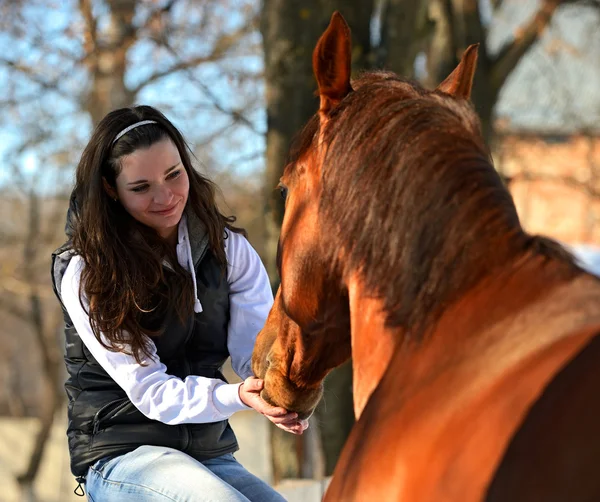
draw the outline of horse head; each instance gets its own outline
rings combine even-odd
[[[309,416],[320,398],[323,379],[328,372],[348,359],[351,353],[349,290],[353,280],[367,262],[377,262],[377,251],[371,252],[370,247],[378,241],[377,232],[386,231],[379,226],[360,234],[356,229],[362,222],[345,223],[344,216],[364,205],[366,219],[377,217],[375,212],[369,212],[369,193],[381,179],[360,179],[360,173],[350,171],[336,159],[338,149],[344,149],[361,163],[378,162],[365,151],[374,142],[363,135],[350,135],[344,130],[353,115],[373,105],[375,101],[393,98],[396,107],[403,102],[428,101],[439,107],[445,101],[466,101],[470,94],[477,57],[477,46],[469,46],[455,70],[433,91],[427,91],[416,84],[399,78],[388,72],[375,72],[351,81],[351,42],[350,29],[341,15],[336,11],[313,51],[313,69],[317,84],[320,103],[318,111],[307,124],[292,147],[289,162],[285,167],[279,186],[285,199],[285,212],[278,244],[277,262],[281,283],[272,311],[263,330],[259,333],[253,356],[254,373],[265,380],[263,396],[267,401],[297,412],[302,416]],[[473,115],[459,113],[455,122],[477,133],[478,124]],[[374,384],[367,382],[357,409],[358,414]],[[387,359],[383,358],[376,373],[383,373]],[[381,151],[381,156],[390,155],[389,148]],[[355,377],[355,393],[361,380]],[[387,204],[386,200],[379,200],[379,206]],[[379,268],[388,266],[381,261]],[[380,136],[387,132],[379,129]]]

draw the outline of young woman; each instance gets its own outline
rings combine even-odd
[[[216,208],[213,184],[193,169],[184,138],[167,118],[152,107],[140,106],[110,112],[97,126],[76,170],[76,182],[66,223],[69,241],[53,254],[52,274],[55,292],[65,311],[69,446],[72,472],[86,487],[89,500],[99,502],[126,501],[281,501],[283,497],[243,468],[232,455],[239,448],[227,419],[237,411],[253,408],[283,429],[300,435],[307,425],[294,414],[269,405],[259,397],[262,381],[252,377],[250,361],[256,334],[262,327],[273,301],[267,274],[259,258],[240,230]],[[235,372],[245,381],[241,384],[227,384],[220,370],[229,355]]]

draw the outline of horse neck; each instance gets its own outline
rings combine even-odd
[[[350,278],[348,285],[350,312],[353,377],[353,397],[355,417],[358,420],[371,394],[382,378],[395,351],[395,346],[399,336],[397,330],[388,328],[385,323],[386,315],[382,308],[382,301],[364,295],[364,288],[359,277],[355,275]]]
[[[362,286],[359,275],[352,277],[348,283],[350,307],[353,369],[353,384],[355,416],[359,417],[371,395],[378,385],[394,357],[394,371],[402,371],[402,393],[409,393],[450,364],[460,371],[467,365],[480,368],[484,374],[494,365],[510,364],[510,360],[503,361],[496,354],[509,354],[513,358],[524,357],[563,332],[570,321],[565,319],[565,326],[554,324],[528,338],[519,325],[519,316],[526,312],[531,319],[527,326],[539,326],[549,322],[541,305],[547,306],[549,294],[555,304],[560,304],[564,294],[576,296],[590,286],[571,286],[572,275],[567,274],[570,266],[558,260],[535,257],[524,259],[515,259],[468,291],[459,300],[444,311],[430,335],[421,341],[406,340],[406,330],[389,325],[382,301],[369,296]],[[519,347],[516,353],[512,350],[515,346]]]

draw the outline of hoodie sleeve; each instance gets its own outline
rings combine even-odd
[[[240,378],[244,379],[252,375],[251,358],[257,334],[265,324],[267,316],[273,304],[273,296],[268,276],[258,254],[243,235],[227,231],[227,237],[225,241],[225,248],[228,265],[228,279],[230,287],[230,319],[228,333],[228,347],[231,357],[233,369]]]

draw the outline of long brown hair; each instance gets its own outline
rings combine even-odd
[[[210,249],[225,271],[227,266],[224,246],[225,228],[238,232],[244,232],[232,226],[236,218],[224,216],[219,210],[215,200],[216,186],[192,167],[189,148],[182,135],[164,115],[149,105],[113,110],[97,125],[77,167],[74,195],[77,209],[74,215],[72,243],[75,252],[83,258],[85,265],[81,275],[80,296],[88,298],[90,323],[95,336],[106,349],[132,354],[140,364],[144,355],[150,356],[147,335],[160,335],[161,327],[149,329],[146,322],[142,323],[145,314],[151,312],[154,318],[174,313],[183,322],[193,311],[193,290],[190,274],[179,265],[174,250],[152,229],[140,223],[128,214],[119,202],[111,200],[103,186],[103,178],[113,187],[122,167],[120,159],[140,148],[146,148],[168,137],[176,146],[189,179],[189,194],[186,211],[192,211],[205,227]],[[127,127],[142,120],[152,120],[156,122],[133,129],[114,142],[117,134]],[[163,264],[165,257],[174,270],[167,281]]]

